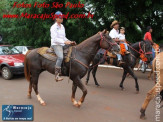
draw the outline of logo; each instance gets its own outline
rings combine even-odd
[[[33,121],[33,105],[2,105],[2,120],[5,121]]]

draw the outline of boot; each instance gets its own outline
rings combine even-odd
[[[126,50],[125,54],[129,54],[131,52],[127,51]]]
[[[125,63],[123,61],[119,60],[118,66],[120,66]]]
[[[61,68],[60,67],[56,67],[55,70],[55,78],[56,82],[61,81],[64,79],[60,77],[61,72]]]

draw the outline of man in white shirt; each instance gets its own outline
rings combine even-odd
[[[116,21],[113,21],[110,27],[113,28],[110,32],[109,35],[115,42],[119,44],[120,43],[119,36],[119,29],[118,31],[119,27],[119,22],[115,20]],[[121,54],[117,54],[118,59],[119,63],[119,66],[124,63],[122,60]]]
[[[55,67],[55,79],[57,82],[62,80],[64,79],[59,76],[61,73],[61,66],[63,59],[63,47],[65,44],[68,45],[72,44],[74,42],[69,41],[66,37],[65,30],[64,26],[61,24],[63,21],[63,17],[61,12],[59,11],[58,10],[55,14],[56,17],[55,22],[51,27],[50,29],[51,37],[51,48],[53,48],[55,52],[56,56],[57,54],[57,59]]]

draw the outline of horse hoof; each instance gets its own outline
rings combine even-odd
[[[125,88],[123,87],[120,88],[122,89],[120,90],[125,91]]]
[[[98,85],[95,86],[100,87],[99,83]]]
[[[139,91],[136,91],[136,94],[139,94]]]
[[[40,104],[43,106],[46,106],[46,103],[44,102]]]
[[[32,98],[31,95],[27,95],[27,98],[30,99]]]
[[[80,108],[80,105],[77,103],[72,105],[76,106],[74,107]]]
[[[146,118],[143,114],[142,116],[141,114],[140,119],[145,120]]]

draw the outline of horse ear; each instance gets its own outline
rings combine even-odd
[[[105,34],[106,34],[107,30],[105,28],[102,32]]]

